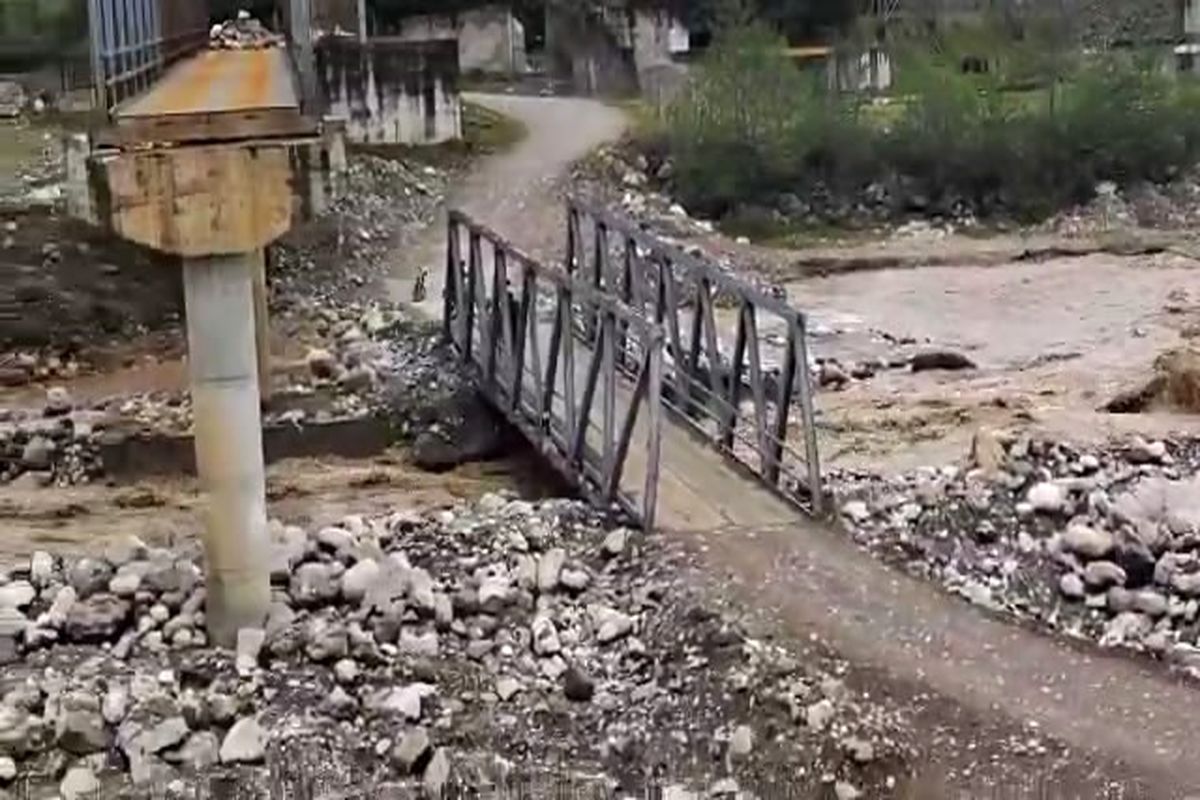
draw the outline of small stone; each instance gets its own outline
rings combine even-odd
[[[422,568],[412,568],[408,573],[408,581],[407,594],[409,602],[418,612],[427,617],[435,615],[436,609],[436,602],[434,581],[428,571]]]
[[[112,576],[112,571],[107,563],[92,558],[82,558],[75,562],[71,567],[68,574],[68,581],[81,599],[99,592],[105,591]]]
[[[553,622],[548,616],[541,615],[535,618],[532,627],[532,645],[534,653],[540,656],[549,656],[561,652],[561,644],[556,627]]]
[[[829,699],[823,699],[808,706],[805,711],[805,720],[807,727],[815,731],[821,731],[825,729],[833,719],[835,712],[833,704]]]
[[[726,777],[715,782],[709,789],[709,796],[715,798],[732,798],[738,796],[740,789],[738,782],[733,777]]]
[[[26,469],[38,471],[51,469],[55,448],[54,442],[44,436],[33,436],[25,445],[22,451],[21,462]]]
[[[199,731],[190,735],[177,753],[177,760],[194,771],[201,771],[214,766],[220,762],[220,750],[221,744],[216,734],[210,731]]]
[[[520,682],[510,677],[500,678],[496,683],[495,688],[496,695],[502,702],[506,702],[524,689]]]
[[[436,632],[430,631],[420,634],[414,634],[406,630],[402,630],[397,644],[398,652],[410,656],[429,658],[436,658],[439,652],[439,638]]]
[[[231,727],[220,747],[219,756],[221,763],[256,763],[262,761],[265,755],[266,734],[254,717],[248,717],[239,720]]]
[[[64,750],[75,755],[84,755],[105,750],[110,742],[104,719],[101,715],[98,702],[91,696],[77,697],[64,699],[64,707],[69,701],[74,707],[65,707],[61,710],[56,722],[56,744]]]
[[[382,713],[397,713],[412,721],[420,720],[423,699],[437,691],[431,685],[422,683],[415,683],[400,687],[381,691],[370,697],[366,703],[368,709]]]
[[[69,769],[59,786],[59,793],[63,800],[89,800],[99,796],[101,785],[91,769],[85,766],[76,766]]]
[[[604,644],[614,641],[627,635],[634,629],[634,619],[629,615],[606,606],[594,605],[589,607],[589,614],[596,629],[596,637],[598,642]]]
[[[1085,473],[1093,473],[1100,469],[1101,465],[1100,460],[1095,456],[1091,454],[1085,454],[1080,457],[1079,462],[1080,469]]]
[[[54,578],[54,558],[46,551],[37,551],[32,554],[30,565],[30,580],[35,587],[44,588],[50,585]]]
[[[315,537],[318,544],[327,549],[336,553],[347,550],[353,546],[355,538],[351,532],[341,527],[331,526],[319,530]]]
[[[974,434],[971,447],[971,464],[985,475],[990,476],[995,475],[1003,468],[1006,458],[1006,453],[995,432],[988,428],[980,428]]]
[[[28,607],[37,596],[37,592],[33,585],[26,581],[16,581],[0,587],[0,608],[21,609]]]
[[[392,751],[392,761],[398,772],[403,775],[413,774],[421,768],[423,761],[431,749],[431,743],[426,729],[419,726],[408,731]]]
[[[1150,632],[1153,624],[1149,618],[1142,614],[1130,611],[1121,613],[1109,621],[1101,638],[1100,643],[1102,647],[1109,647],[1137,641]]]
[[[729,746],[729,753],[732,758],[741,759],[749,756],[752,751],[754,741],[753,730],[747,725],[739,725],[734,731],[730,739]]]
[[[250,674],[257,668],[261,651],[265,642],[266,636],[265,630],[261,628],[242,628],[237,631],[236,648],[236,668],[241,675]]]
[[[1107,561],[1095,561],[1088,564],[1084,571],[1083,578],[1086,585],[1095,589],[1103,589],[1112,586],[1123,586],[1126,580],[1126,575],[1124,570],[1114,563]]]
[[[430,759],[424,771],[422,779],[422,787],[428,797],[441,797],[444,788],[449,778],[450,770],[450,764],[445,748],[437,748]]]
[[[1066,498],[1064,492],[1058,485],[1044,482],[1034,485],[1028,492],[1026,500],[1035,512],[1041,513],[1052,514],[1060,512],[1066,504]]]
[[[118,572],[118,574],[111,578],[108,585],[109,592],[118,597],[123,598],[132,598],[137,592],[141,584],[141,575],[135,572]]]
[[[340,659],[334,666],[334,676],[338,683],[345,685],[353,685],[357,680],[360,673],[358,663],[351,659]]]
[[[335,377],[338,369],[337,359],[327,350],[320,348],[313,348],[308,351],[305,359],[308,367],[315,378],[322,379],[331,379]]]
[[[354,603],[360,602],[366,595],[369,588],[378,578],[380,571],[380,566],[375,560],[367,558],[360,561],[346,571],[343,575],[341,581],[342,596],[348,601]]]
[[[81,643],[91,643],[109,641],[117,637],[129,620],[131,609],[129,602],[108,594],[99,594],[74,604],[67,617],[64,628],[69,640]]]
[[[1155,619],[1164,616],[1167,612],[1169,603],[1166,597],[1158,592],[1149,589],[1132,592],[1132,609]]]
[[[869,520],[872,516],[869,508],[865,502],[861,500],[852,500],[843,505],[841,511],[842,515],[857,524],[862,524]]]
[[[560,585],[569,591],[576,593],[584,591],[591,582],[590,576],[586,570],[580,569],[564,568],[560,577]]]
[[[542,554],[538,562],[537,579],[537,587],[540,593],[551,593],[558,586],[561,574],[566,558],[566,551],[561,548],[553,548]]]
[[[1072,524],[1062,536],[1062,543],[1067,550],[1089,559],[1101,559],[1108,555],[1113,549],[1115,545],[1115,539],[1110,533],[1079,524]]]
[[[346,656],[349,650],[349,644],[345,626],[338,622],[322,617],[315,617],[309,621],[304,630],[304,641],[305,653],[309,659],[319,662],[336,659]]]
[[[324,605],[336,600],[341,587],[332,567],[326,564],[314,563],[307,563],[301,565],[293,574],[289,588],[292,599],[298,606],[313,606]]]
[[[857,788],[854,784],[844,781],[838,781],[835,785],[834,789],[836,800],[859,800],[863,795],[862,791]]]
[[[604,540],[602,548],[604,553],[610,557],[617,557],[624,553],[628,543],[629,535],[629,531],[624,528],[618,528],[608,533]]]
[[[595,694],[595,685],[593,680],[584,672],[576,666],[572,666],[564,673],[562,681],[564,696],[569,700],[575,702],[590,702]]]
[[[1086,595],[1086,589],[1083,579],[1076,573],[1070,572],[1062,575],[1059,582],[1059,589],[1062,595],[1073,600],[1082,600]]]
[[[71,411],[73,407],[73,401],[70,394],[67,389],[61,386],[53,386],[48,389],[46,395],[45,409],[51,416],[60,416]]]
[[[851,737],[843,743],[844,748],[854,761],[859,764],[865,764],[869,763],[875,759],[875,749],[873,745],[870,741],[857,737]]]
[[[15,761],[11,758],[6,756],[0,756],[0,783],[7,783],[12,781],[17,776],[17,769]]]

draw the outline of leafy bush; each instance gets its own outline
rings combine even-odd
[[[761,26],[728,31],[697,68],[688,88],[668,111],[666,141],[676,163],[676,191],[688,206],[708,214],[725,215],[742,205],[770,206],[783,194],[832,193],[848,205],[870,187],[884,186],[897,211],[969,209],[978,214],[1034,219],[1090,197],[1101,180],[1120,184],[1168,180],[1200,158],[1200,89],[1187,79],[1172,79],[1132,57],[1056,58],[1050,83],[1023,93],[1006,90],[1005,74],[964,74],[955,59],[929,49],[899,53],[897,109],[884,115],[865,105],[863,98],[829,95],[816,75],[799,71],[786,56],[782,42]]]

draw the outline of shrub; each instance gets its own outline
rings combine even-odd
[[[910,208],[944,210],[964,205],[981,215],[1007,215],[1031,221],[1091,196],[1098,182],[1165,181],[1200,158],[1200,90],[1192,81],[1171,79],[1133,57],[1056,57],[1053,78],[1029,91],[1009,91],[1004,74],[963,75],[954,58],[928,48],[899,53],[899,113],[885,115],[868,113],[862,98],[829,96],[816,76],[799,71],[786,57],[782,42],[762,27],[742,27],[726,34],[697,68],[687,88],[668,111],[666,144],[676,161],[676,191],[689,208],[720,216],[742,205],[771,206],[779,194],[829,190],[849,203],[870,184],[886,185]]]

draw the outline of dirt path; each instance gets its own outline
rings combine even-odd
[[[587,99],[484,94],[464,94],[463,99],[509,116],[525,126],[528,136],[510,151],[487,158],[451,190],[446,206],[462,209],[480,221],[509,236],[521,248],[538,257],[552,256],[563,249],[563,208],[559,189],[571,165],[600,145],[619,138],[627,126],[623,113],[616,108]],[[397,262],[389,288],[392,298],[407,303],[411,302],[413,282],[422,267],[429,269],[428,298],[418,306],[431,316],[440,316],[444,242],[444,217],[439,218],[408,254]]]

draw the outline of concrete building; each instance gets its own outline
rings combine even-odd
[[[457,43],[460,71],[515,75],[523,74],[527,68],[525,34],[524,27],[507,5],[489,5],[460,13],[423,15],[407,17],[391,25],[376,24],[375,33],[394,37],[401,41],[453,41]]]

